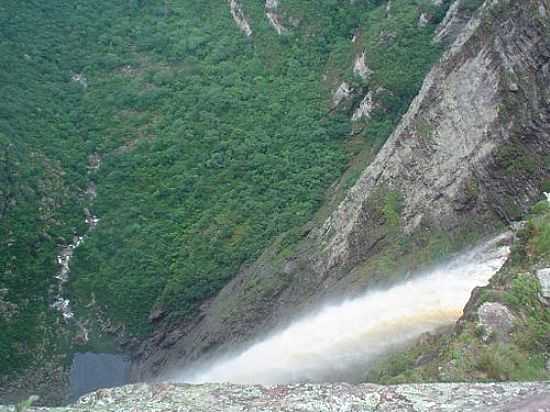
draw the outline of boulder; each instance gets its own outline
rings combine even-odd
[[[495,339],[500,342],[505,342],[508,340],[510,333],[514,326],[515,317],[506,306],[495,302],[487,302],[480,306],[477,312],[479,320],[479,325],[482,330],[482,339],[485,343],[492,339]]]

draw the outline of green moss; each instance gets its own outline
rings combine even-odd
[[[508,175],[532,174],[536,172],[537,166],[537,162],[531,154],[527,153],[521,145],[512,142],[499,148],[496,155],[496,160],[500,167],[502,167]]]
[[[397,192],[390,192],[385,194],[384,200],[383,213],[387,224],[394,226],[399,226],[400,222],[402,207],[402,196]]]
[[[531,274],[517,274],[512,281],[511,288],[505,293],[504,298],[505,302],[512,308],[517,310],[522,309],[530,310],[532,308],[532,304],[536,302],[539,289],[538,281]]]
[[[537,226],[535,238],[531,243],[534,248],[536,253],[542,257],[550,257],[550,222],[542,222]]]
[[[550,203],[546,200],[536,203],[531,209],[531,213],[535,215],[544,215],[550,212]]]

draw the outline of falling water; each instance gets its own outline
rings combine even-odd
[[[356,380],[358,372],[364,372],[369,363],[381,355],[409,343],[422,334],[454,323],[460,317],[472,291],[477,286],[484,286],[503,265],[509,254],[509,247],[502,245],[502,241],[507,235],[503,235],[461,255],[451,261],[428,272],[420,274],[403,283],[386,290],[368,292],[362,297],[323,308],[315,314],[297,321],[284,330],[254,344],[236,356],[221,358],[215,361],[178,372],[171,380],[190,383],[219,382],[271,384],[313,381]]]

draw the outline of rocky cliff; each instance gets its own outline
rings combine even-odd
[[[202,355],[226,348],[231,344],[245,341],[287,321],[290,315],[300,313],[329,297],[360,291],[380,281],[388,281],[388,275],[374,264],[382,259],[398,261],[431,245],[431,240],[443,233],[459,237],[472,231],[480,235],[495,231],[498,225],[509,223],[523,214],[548,184],[549,173],[547,155],[550,145],[550,3],[546,0],[513,1],[509,0],[487,0],[470,19],[459,14],[468,7],[459,0],[440,29],[438,39],[449,43],[446,53],[425,79],[421,90],[393,134],[371,164],[326,219],[304,227],[301,241],[290,251],[277,242],[252,266],[246,268],[211,301],[203,305],[200,316],[182,323],[157,325],[157,331],[138,351],[133,374],[136,379],[151,378],[177,365],[188,364]]]
[[[459,412],[503,412],[507,411],[522,412],[534,411],[545,412],[550,411],[550,383],[475,384],[447,384],[384,386],[367,384],[354,386],[345,384],[321,385],[242,386],[225,384],[192,386],[188,385],[139,385],[99,391],[81,398],[75,405],[62,408],[30,408],[25,411],[74,412],[83,411],[114,412],[145,411],[166,412],[170,411],[193,412],[273,412],[277,411],[294,412],[350,411],[433,412],[438,411]],[[12,412],[14,408],[0,406],[0,412]]]

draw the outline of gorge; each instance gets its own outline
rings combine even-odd
[[[202,365],[200,361],[186,370],[175,372],[162,380],[196,383],[228,382],[242,384],[282,384],[306,382],[362,382],[369,366],[377,357],[409,344],[424,333],[435,332],[440,328],[452,326],[462,315],[462,311],[474,287],[486,286],[490,278],[502,267],[509,254],[509,246],[500,243],[511,239],[510,234],[501,236],[457,257],[450,262],[425,273],[415,274],[403,284],[399,284],[386,290],[372,291],[363,296],[347,301],[326,306],[310,315],[292,323],[287,329],[274,333],[233,357],[223,357]]]
[[[0,92],[4,100],[0,105],[0,405],[0,410],[76,410],[226,411],[514,410],[549,409],[550,349],[550,120],[550,0],[220,0],[28,1],[5,0],[0,7]],[[135,385],[100,389],[63,408],[89,390],[130,383]]]

